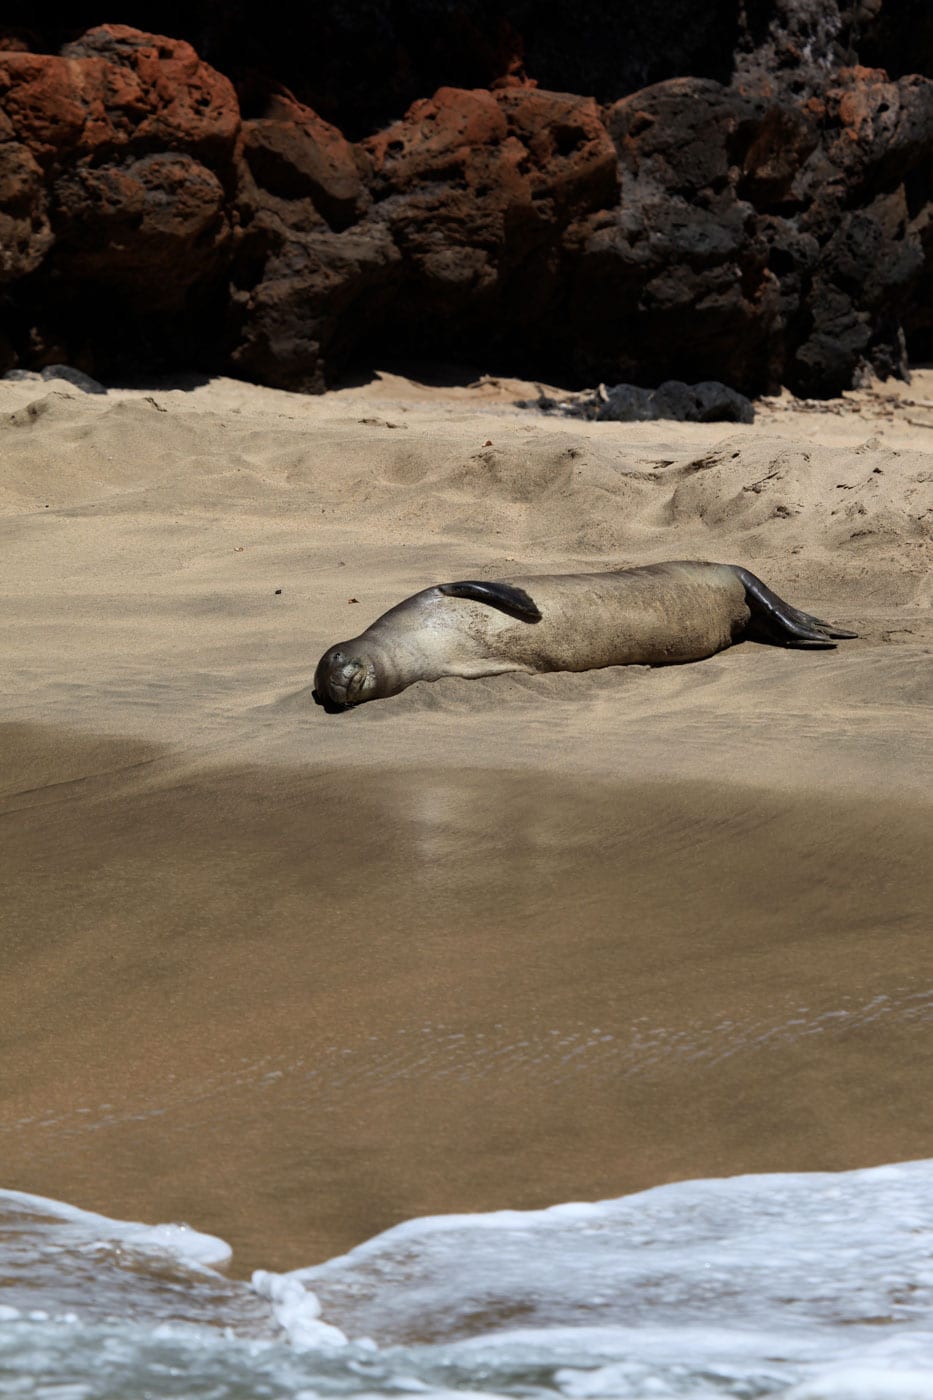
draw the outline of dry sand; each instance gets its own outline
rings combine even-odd
[[[440,390],[391,375],[314,400],[227,381],[86,395],[66,383],[0,382],[0,883],[4,901],[0,1183],[135,1219],[185,1219],[232,1241],[238,1269],[309,1264],[409,1215],[595,1198],[691,1175],[858,1166],[931,1153],[931,658],[933,639],[933,373],[919,371],[911,386],[862,392],[820,409],[783,399],[763,405],[756,425],[592,424],[538,417],[513,406],[534,387],[494,379]],[[862,633],[834,652],[797,652],[746,644],[697,665],[422,685],[344,716],[328,717],[310,701],[316,657],[410,592],[445,578],[600,568],[686,556],[745,563],[790,601]]]

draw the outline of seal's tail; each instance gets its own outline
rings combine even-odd
[[[747,604],[752,616],[752,627],[758,629],[771,641],[783,646],[799,648],[834,648],[838,639],[853,639],[858,634],[799,610],[779,597],[758,578],[742,566],[732,565],[733,571],[745,588]]]

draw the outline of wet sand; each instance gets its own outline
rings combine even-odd
[[[0,1183],[120,1217],[187,1221],[234,1244],[236,1271],[313,1263],[411,1215],[604,1197],[691,1175],[862,1167],[930,1153],[933,815],[929,777],[933,640],[933,434],[890,399],[857,395],[827,417],[781,402],[754,426],[567,424],[520,414],[517,387],[494,381],[444,392],[389,378],[313,401],[230,383],[87,398],[68,386],[0,383],[0,858],[4,965],[0,1068]],[[860,640],[821,654],[743,644],[696,666],[425,684],[346,716],[326,717],[309,696],[316,657],[414,589],[448,578],[603,568],[689,556],[744,562],[794,603],[859,630]]]
[[[325,1258],[410,1215],[600,1198],[680,1178],[754,1171],[842,1168],[917,1156],[929,1150],[931,1043],[929,808],[913,802],[787,795],[726,783],[610,783],[528,772],[428,768],[345,773],[310,768],[188,768],[159,746],[88,740],[25,726],[7,729],[0,874],[9,908],[1,1085],[4,1185],[63,1198],[125,1218],[185,1219],[232,1242],[236,1269],[297,1266]]]

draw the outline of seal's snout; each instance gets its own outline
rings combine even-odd
[[[312,691],[312,697],[315,703],[324,709],[326,713],[331,714],[341,713],[351,707],[342,703],[336,703],[326,695],[322,695],[315,687]]]
[[[347,655],[338,645],[325,653],[317,667],[314,680],[313,697],[328,713],[339,713],[369,698],[375,683],[374,668],[366,661],[358,657]]]

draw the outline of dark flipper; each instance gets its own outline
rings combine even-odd
[[[732,569],[746,589],[746,601],[752,615],[750,630],[758,630],[770,640],[780,645],[802,648],[831,648],[835,646],[835,639],[855,638],[857,634],[815,617],[785,602],[752,573],[741,566],[733,565]]]
[[[438,591],[448,596],[470,599],[496,608],[522,621],[533,623],[541,620],[542,614],[532,599],[524,590],[506,583],[494,581],[459,581],[438,585]]]

